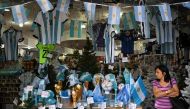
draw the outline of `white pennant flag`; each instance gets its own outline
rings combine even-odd
[[[22,24],[27,21],[27,19],[24,7],[23,5],[15,5],[17,6],[12,6],[11,9],[12,9],[12,13],[14,20],[14,22],[18,24]]]
[[[36,0],[41,9],[43,13],[45,13],[50,10],[53,9],[53,5],[51,4],[49,0]]]

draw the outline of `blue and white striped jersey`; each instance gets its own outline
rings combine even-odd
[[[2,38],[5,48],[6,60],[17,60],[18,54],[18,42],[21,38],[22,40],[22,32],[14,29],[10,29],[8,30],[7,30],[3,33]]]
[[[39,24],[40,26],[41,24],[41,35],[38,36],[41,36],[42,43],[45,44],[56,44],[56,43],[60,44],[61,40],[60,42],[61,38],[60,40],[61,35],[62,23],[68,18],[66,14],[66,13],[58,11],[58,10],[55,9],[51,12],[44,13],[40,12],[39,12],[35,20],[35,22]]]

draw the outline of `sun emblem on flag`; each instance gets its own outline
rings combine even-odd
[[[42,0],[42,4],[46,4],[46,0]]]
[[[116,17],[115,13],[111,15],[113,16],[111,17],[115,18]]]
[[[166,17],[167,15],[168,17],[168,13],[166,9],[164,13]]]
[[[17,16],[21,17],[23,15],[21,13],[17,13]]]
[[[143,14],[140,12],[138,12],[138,15],[141,16]]]
[[[64,2],[62,2],[61,5],[62,8],[64,6]]]
[[[140,90],[140,87],[137,87],[137,92],[141,91]]]

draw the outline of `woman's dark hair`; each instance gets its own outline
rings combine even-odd
[[[166,65],[165,65],[162,64],[157,66],[156,65],[155,70],[158,69],[162,71],[163,74],[165,72],[164,80],[165,82],[169,82],[171,79],[169,72],[169,70]],[[158,81],[159,81],[159,80],[158,79]]]

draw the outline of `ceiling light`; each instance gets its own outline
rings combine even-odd
[[[86,25],[82,24],[81,27],[82,28],[86,28]]]
[[[1,48],[4,48],[4,44],[1,44]]]
[[[21,23],[20,22],[19,27],[23,27],[23,23]]]
[[[27,24],[26,25],[30,24],[30,21],[28,21],[23,24]]]
[[[31,49],[31,47],[29,46],[26,48]]]
[[[3,10],[7,12],[11,10],[7,8]]]
[[[122,17],[123,13],[124,12],[120,12],[120,17]]]

